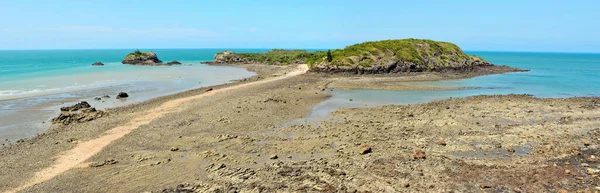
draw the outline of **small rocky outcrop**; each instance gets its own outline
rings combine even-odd
[[[85,101],[83,101],[74,105],[60,108],[61,111],[77,111],[83,109],[91,108],[91,105]]]
[[[128,94],[124,92],[120,92],[116,97],[116,99],[126,98],[130,96]]]
[[[231,61],[236,61],[240,60],[240,57],[235,57],[236,55],[234,52],[227,50],[226,51],[215,54],[214,58],[214,62],[217,63],[227,63]]]
[[[109,115],[106,112],[97,110],[89,105],[85,100],[81,102],[71,106],[66,107],[62,107],[60,115],[52,119],[51,121],[53,124],[57,124],[68,125],[74,123],[81,123],[90,121]]]
[[[101,62],[96,62],[91,65],[93,66],[103,66],[105,65]]]
[[[170,65],[178,65],[182,64],[182,63],[176,60],[174,60],[165,64]]]
[[[136,50],[136,51],[129,54],[124,58],[122,62],[123,64],[142,65],[147,65],[154,66],[165,65],[162,62],[154,52],[142,52],[138,50]]]

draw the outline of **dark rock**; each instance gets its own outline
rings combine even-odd
[[[278,159],[278,156],[274,154],[275,155],[271,155],[270,158],[271,159]]]
[[[167,65],[178,65],[182,64],[178,61],[174,60],[175,61],[168,62]]]
[[[106,160],[102,162],[94,162],[90,164],[90,167],[99,167],[108,165],[112,165],[118,163],[118,161],[113,159],[109,159],[111,160]]]
[[[86,108],[76,111],[63,111],[59,116],[52,119],[51,122],[55,124],[59,124],[68,125],[72,123],[79,123],[91,121],[102,117],[107,115],[109,114],[103,111],[99,111],[94,108]]]
[[[124,92],[120,92],[116,97],[116,99],[125,98],[129,97],[129,95],[128,94]]]
[[[105,65],[101,62],[96,62],[91,65],[93,66],[103,66]]]
[[[93,99],[98,101],[103,99],[99,97],[96,97]]]
[[[110,96],[109,95],[105,95],[105,96],[102,97],[104,98],[110,98]]]
[[[55,124],[60,124],[67,125],[73,123],[79,123],[84,122],[91,121],[96,119],[107,115],[107,113],[103,111],[99,111],[89,105],[85,100],[81,102],[71,106],[66,107],[62,107],[60,115],[52,119],[51,122]]]
[[[144,65],[156,66],[163,65],[161,60],[158,59],[157,55],[153,52],[141,52],[137,49],[136,51],[127,55],[122,62],[123,64]]]
[[[169,150],[172,151],[179,151],[179,148],[175,147],[173,147]]]
[[[85,101],[83,101],[81,102],[71,106],[65,107],[60,108],[61,111],[77,111],[81,109],[91,108],[91,105]]]

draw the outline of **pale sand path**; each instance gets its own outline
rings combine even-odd
[[[98,153],[103,149],[114,141],[123,137],[140,126],[147,124],[156,119],[168,113],[177,111],[179,106],[186,102],[199,99],[219,93],[244,87],[266,83],[291,77],[306,73],[308,69],[307,65],[299,65],[293,71],[281,76],[233,86],[215,90],[198,95],[173,100],[166,102],[159,106],[141,113],[143,116],[138,117],[121,126],[113,128],[105,132],[105,135],[95,139],[79,143],[72,149],[63,153],[57,157],[54,165],[40,171],[36,172],[33,178],[23,185],[13,190],[7,191],[7,193],[17,192],[40,183],[47,181],[77,166]]]

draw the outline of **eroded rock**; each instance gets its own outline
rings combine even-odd
[[[62,107],[60,115],[52,119],[51,122],[54,124],[59,124],[68,125],[72,123],[79,123],[91,121],[102,117],[108,115],[106,112],[97,110],[89,105],[85,100],[81,102],[71,106],[66,107]]]

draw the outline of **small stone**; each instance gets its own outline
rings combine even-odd
[[[411,185],[410,184],[408,180],[404,180],[402,184],[404,185],[402,186],[407,188]]]
[[[426,157],[425,152],[421,150],[417,150],[413,156],[414,159],[426,159]]]
[[[513,147],[509,147],[508,149],[507,147],[507,151],[511,153],[514,153],[516,151]]]
[[[353,101],[353,99],[349,99],[349,101]]]
[[[103,98],[110,98],[110,96],[108,95],[104,95]]]
[[[98,101],[103,99],[99,97],[96,97],[93,99]]]
[[[102,162],[94,162],[90,164],[90,167],[99,167],[108,165],[112,165],[118,163],[118,161],[113,159],[109,159],[111,160],[107,160]]]
[[[600,170],[599,169],[587,168],[586,173],[589,175],[595,175],[599,173],[600,173]]]
[[[557,192],[559,193],[568,193],[568,191],[564,189],[562,189]]]
[[[359,152],[361,155],[368,154],[372,152],[372,149],[370,145],[368,144],[363,144],[359,146]]]
[[[278,159],[278,156],[274,154],[275,155],[271,155],[270,158],[271,159]]]
[[[598,158],[596,156],[592,155],[590,157],[586,159],[588,161],[586,162],[593,163],[594,163],[598,161]]]
[[[169,150],[172,151],[177,151],[180,149],[176,147],[173,147]]]
[[[441,140],[437,143],[442,146],[446,146],[447,145],[444,139],[439,139]]]
[[[569,170],[565,170],[566,175],[567,174],[571,174],[571,171]]]
[[[590,145],[590,141],[589,140],[585,140],[584,142],[584,146],[589,146]]]
[[[487,189],[492,188],[492,186],[488,184],[480,184],[480,188],[483,189]]]

